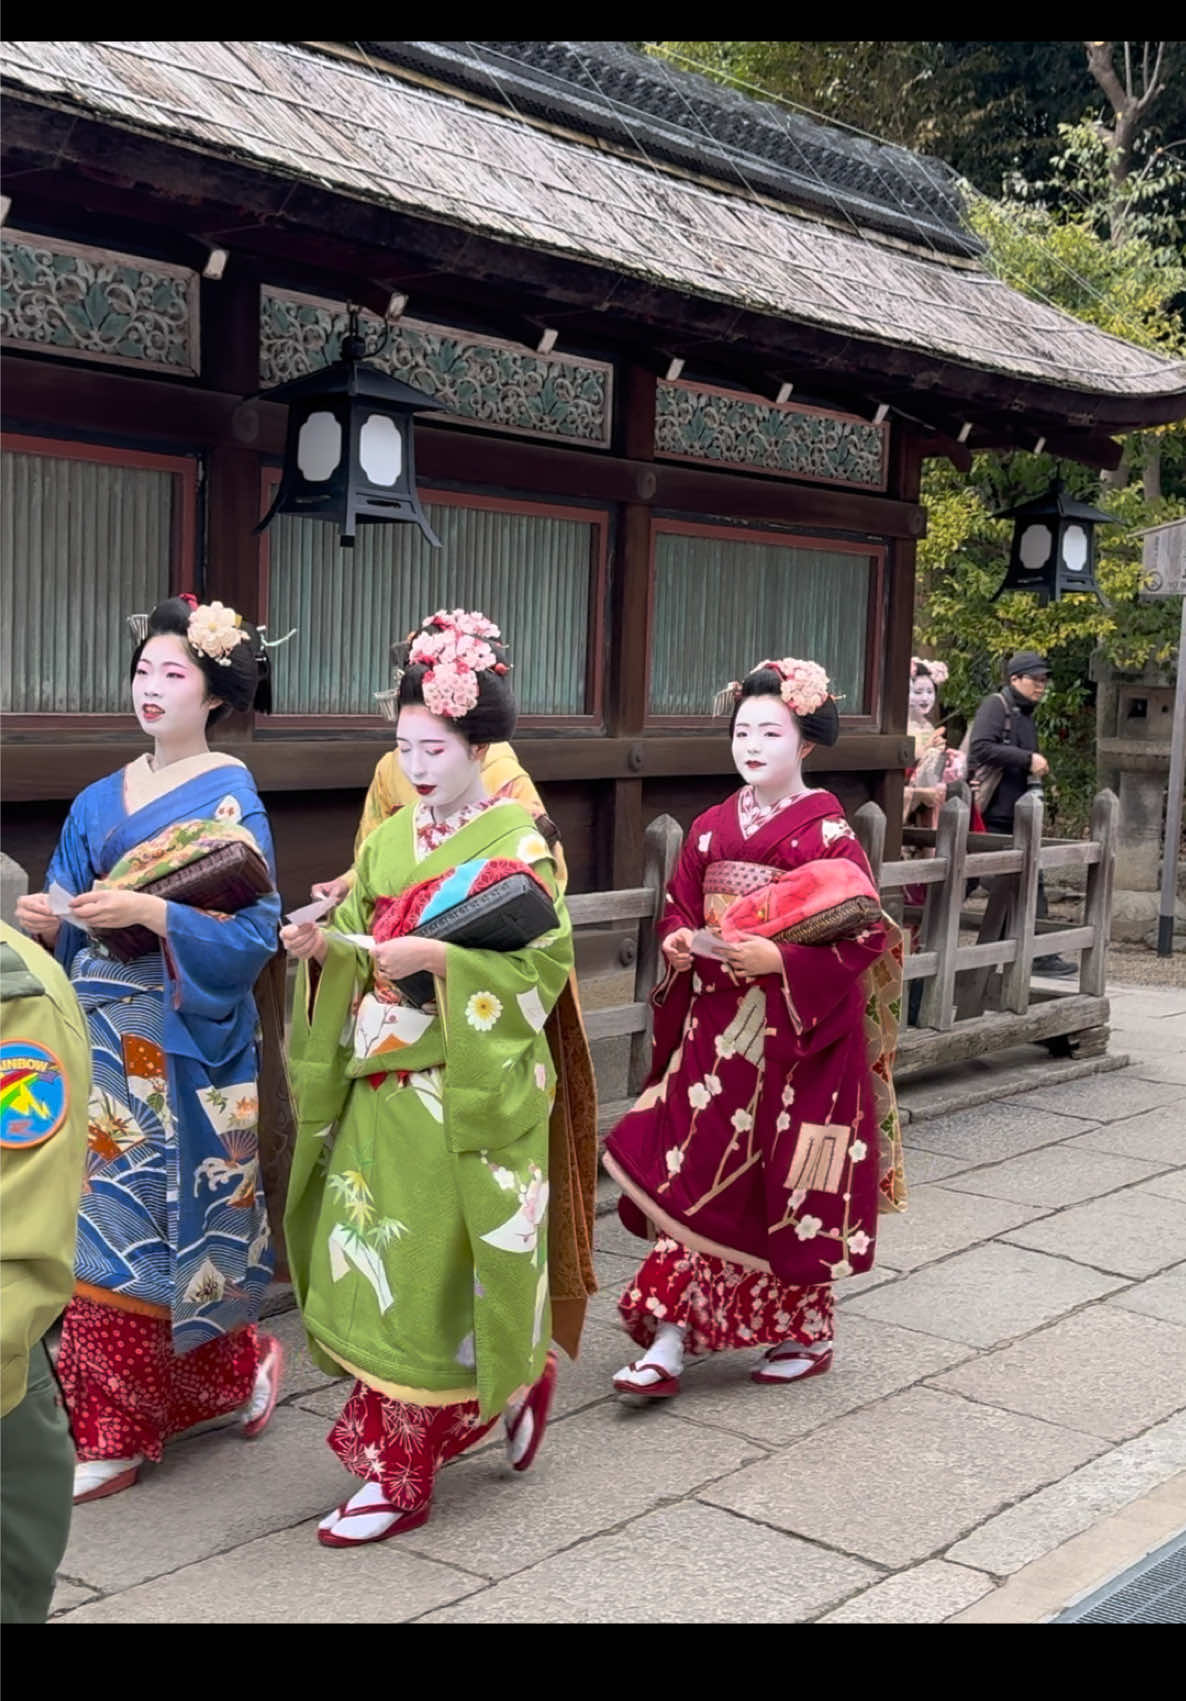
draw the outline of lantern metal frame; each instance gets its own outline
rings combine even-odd
[[[416,485],[414,445],[414,414],[445,409],[445,403],[389,375],[369,362],[385,348],[391,330],[369,355],[358,325],[358,309],[350,306],[348,334],[343,338],[339,361],[250,397],[289,405],[284,460],[279,486],[268,512],[254,528],[256,535],[266,530],[278,513],[338,523],[342,548],[353,548],[359,523],[414,522],[432,547],[441,544],[428,521]],[[394,477],[386,483],[366,472],[363,432],[375,418],[392,420],[399,440],[399,460]],[[315,416],[329,415],[339,432],[336,462],[318,479],[301,468],[302,436]]]
[[[1036,594],[1042,605],[1070,593],[1088,593],[1107,606],[1095,576],[1097,554],[1095,528],[1100,523],[1119,524],[1115,517],[1067,493],[1060,474],[1043,495],[994,514],[993,518],[1013,520],[1014,531],[1007,574],[992,598],[993,602],[1008,589]],[[1038,527],[1046,532],[1050,543],[1040,564],[1035,566],[1025,552],[1027,540]],[[1083,534],[1083,560],[1077,568],[1068,564],[1067,546],[1070,535],[1077,530]]]

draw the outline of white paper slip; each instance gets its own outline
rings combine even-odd
[[[335,907],[335,900],[331,897],[323,897],[312,902],[287,914],[286,919],[290,925],[299,925],[315,922]]]
[[[691,941],[691,949],[693,953],[720,961],[726,960],[724,954],[724,944],[719,936],[707,930],[702,929],[693,933]]]
[[[52,912],[58,917],[66,920],[72,925],[91,935],[93,930],[70,910],[70,904],[72,895],[58,883],[53,882],[46,893]]]
[[[372,936],[361,934],[338,934],[333,937],[338,937],[359,948],[373,952],[376,942]]]

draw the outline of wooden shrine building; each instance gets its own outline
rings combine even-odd
[[[708,713],[715,689],[769,652],[818,658],[843,694],[843,739],[813,770],[854,809],[870,797],[900,821],[916,543],[926,527],[919,496],[922,459],[1009,444],[1111,466],[1119,434],[1186,414],[1186,372],[1015,292],[986,272],[947,167],[739,96],[614,43],[3,43],[3,674],[5,843],[36,884],[72,796],[143,745],[127,701],[128,615],[179,589],[225,600],[292,641],[276,653],[276,713],[228,721],[219,738],[250,764],[271,813],[287,899],[347,866],[362,794],[392,731],[374,712],[391,640],[441,604],[482,607],[512,640],[523,719],[515,744],[563,832],[576,891],[637,883],[646,823],[667,812],[683,824],[733,783],[727,738]],[[433,551],[412,526],[372,526],[345,552],[330,525],[284,518],[253,536],[281,464],[285,410],[251,395],[333,359],[353,302],[386,369],[446,404],[416,429],[419,483],[443,547]]]

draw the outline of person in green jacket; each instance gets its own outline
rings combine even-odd
[[[0,1622],[44,1623],[70,1529],[75,1460],[70,1431],[44,1336],[64,1310],[73,1290],[76,1225],[86,1152],[92,1065],[87,1029],[77,998],[63,970],[42,947],[0,921],[0,1405]]]

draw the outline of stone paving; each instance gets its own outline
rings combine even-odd
[[[514,1476],[493,1440],[442,1473],[431,1523],[410,1535],[349,1554],[319,1547],[315,1520],[352,1489],[323,1440],[342,1391],[309,1363],[293,1312],[271,1321],[291,1349],[282,1405],[267,1433],[251,1445],[218,1430],[184,1437],[132,1492],[77,1509],[54,1608],[55,1622],[722,1622],[925,1623],[985,1615],[1017,1574],[1186,1477],[1186,991],[1113,988],[1114,1049],[1131,1055],[1131,1066],[976,1107],[916,1116],[906,1129],[911,1211],[882,1220],[877,1269],[842,1286],[834,1371],[795,1388],[759,1388],[747,1380],[754,1354],[692,1364],[677,1402],[636,1410],[608,1393],[610,1376],[631,1353],[615,1326],[615,1296],[639,1249],[611,1215],[598,1220],[599,1279],[581,1362],[563,1365],[551,1429],[533,1472]]]

